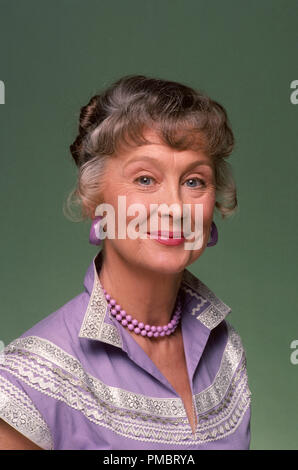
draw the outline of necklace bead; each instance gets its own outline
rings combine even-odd
[[[109,306],[111,315],[115,317],[118,322],[123,326],[128,328],[129,330],[141,335],[141,336],[154,337],[154,338],[167,336],[173,333],[177,327],[180,321],[182,309],[180,292],[179,292],[174,313],[169,323],[163,326],[159,326],[144,324],[143,322],[139,322],[130,315],[129,316],[123,308],[109,295],[105,289],[103,289],[104,294]]]

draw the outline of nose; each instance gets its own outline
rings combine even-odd
[[[169,229],[174,231],[175,230],[182,230],[183,212],[183,202],[182,198],[180,185],[173,181],[165,187],[163,195],[163,200],[160,201],[159,206],[161,206],[161,210],[159,210],[159,218],[161,219],[169,217]]]

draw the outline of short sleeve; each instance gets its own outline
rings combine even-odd
[[[18,360],[17,355],[12,353],[6,354],[8,347],[6,347],[0,357],[0,418],[6,422],[15,429],[44,450],[53,450],[53,441],[50,429],[39,408],[37,395],[34,393],[34,389],[28,386],[17,373],[18,368],[14,366],[14,362]]]

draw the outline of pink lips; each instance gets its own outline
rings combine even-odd
[[[182,233],[182,239],[181,236],[181,232],[175,232],[160,231],[156,232],[148,232],[148,236],[149,234],[151,239],[152,238],[162,244],[174,246],[179,244],[184,243],[185,240]],[[179,238],[174,238],[174,234],[177,237],[181,237]]]

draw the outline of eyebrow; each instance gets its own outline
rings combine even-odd
[[[134,163],[138,163],[140,161],[147,161],[159,164],[160,160],[157,158],[152,157],[144,155],[140,156],[135,158],[137,159],[132,159],[127,162],[124,166],[124,168]],[[212,163],[204,160],[197,160],[193,162],[192,162],[187,166],[186,170],[193,168],[200,165],[201,166],[207,166],[213,168],[213,167]]]

